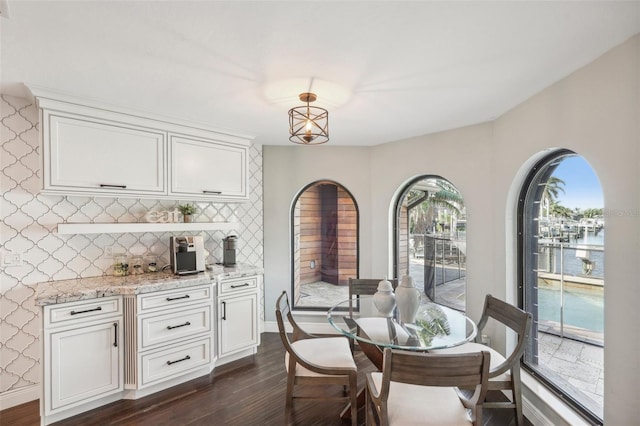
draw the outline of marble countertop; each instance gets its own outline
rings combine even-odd
[[[211,269],[205,272],[193,275],[181,276],[166,272],[148,273],[123,277],[103,276],[37,283],[32,286],[36,289],[35,304],[41,306],[95,298],[122,295],[141,294],[156,291],[187,287],[221,281],[225,279],[238,278],[249,275],[261,274],[265,271],[261,267],[245,264],[238,264],[233,267],[225,267],[221,265],[212,265]]]

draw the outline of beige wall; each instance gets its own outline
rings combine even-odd
[[[461,191],[467,210],[467,312],[474,320],[479,318],[483,300],[487,292],[515,303],[515,218],[517,194],[530,165],[552,147],[570,148],[590,162],[600,179],[604,193],[606,215],[605,306],[605,423],[614,425],[636,423],[640,413],[636,398],[640,392],[640,334],[637,330],[640,323],[640,289],[636,264],[640,256],[640,208],[638,184],[640,177],[640,36],[636,36],[575,73],[541,92],[492,122],[367,148],[317,147],[264,146],[264,171],[265,269],[265,304],[272,307],[279,292],[290,289],[288,243],[290,205],[296,193],[305,185],[315,180],[330,179],[340,183],[354,195],[360,211],[360,277],[374,277],[390,273],[392,242],[390,234],[393,202],[398,190],[413,177],[424,174],[439,175],[450,181]],[[505,336],[491,336],[498,347],[505,347]],[[267,309],[267,321],[273,320],[273,309]]]

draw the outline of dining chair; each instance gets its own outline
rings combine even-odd
[[[369,295],[373,295],[377,292],[378,284],[384,279],[369,279],[349,278],[349,313],[351,317],[354,309],[354,296]],[[389,279],[394,290],[398,287],[398,279]],[[355,343],[354,339],[349,339],[350,346],[352,353],[355,348]]]
[[[490,352],[486,351],[476,353],[447,355],[395,350],[385,347],[382,372],[367,373],[366,390],[366,425],[373,425],[377,422],[382,426],[407,425],[482,425],[482,402],[486,395],[490,358]],[[470,397],[464,396],[457,387],[473,388],[474,392]]]
[[[383,279],[365,279],[349,278],[349,299],[356,295],[372,295],[376,293],[378,285]],[[392,284],[394,291],[397,287],[398,283],[398,279],[388,279]]]
[[[475,341],[451,348],[432,350],[431,353],[446,354],[456,354],[483,351],[489,351],[491,355],[491,362],[488,387],[488,391],[497,391],[510,390],[512,394],[512,400],[503,402],[485,401],[484,408],[506,408],[515,409],[517,425],[524,425],[524,419],[522,409],[521,381],[520,372],[520,361],[531,331],[532,321],[532,315],[489,294],[486,297],[482,315],[477,327],[478,331]],[[490,318],[503,324],[517,334],[517,342],[513,350],[507,358],[487,345],[480,343],[483,330]]]
[[[285,412],[285,420],[290,419],[294,398],[301,399],[345,400],[349,402],[352,426],[357,425],[357,368],[346,337],[320,337],[307,333],[296,323],[291,312],[287,294],[284,290],[276,301],[276,317],[280,336],[286,351],[285,356],[285,365],[287,372],[287,382]],[[344,396],[314,395],[294,395],[294,389],[296,385],[342,385]],[[293,330],[291,339],[286,330],[284,320],[285,316]]]

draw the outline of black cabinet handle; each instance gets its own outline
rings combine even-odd
[[[72,311],[71,310],[70,315],[75,315],[80,314],[97,311],[101,311],[103,309],[100,306],[95,308],[81,311]]]
[[[245,284],[237,285],[231,285],[230,287],[235,289],[236,288],[246,287],[250,285],[249,283],[243,283]]]
[[[222,320],[226,320],[226,302],[224,301],[222,302],[223,310]]]
[[[173,361],[167,361],[167,365],[171,365],[177,363],[191,359],[189,355],[187,355],[187,356],[181,359]]]
[[[182,327],[191,325],[191,323],[187,321],[183,324],[172,326],[167,326],[168,331],[169,330]]]
[[[222,191],[202,190],[203,194],[209,194],[218,195],[222,194]]]
[[[188,295],[183,295],[185,296],[176,297],[172,298],[168,297],[165,299],[168,301],[172,301],[182,299],[186,299],[191,297]]]
[[[127,186],[125,185],[107,184],[100,184],[98,185],[102,188],[113,188],[126,189]]]
[[[114,341],[113,346],[116,347],[118,346],[118,323],[116,322],[117,323],[113,323],[114,329]]]

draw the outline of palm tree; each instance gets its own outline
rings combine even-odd
[[[567,218],[572,217],[573,213],[571,209],[561,205],[555,202],[553,202],[550,207],[550,211],[553,216]]]
[[[551,207],[555,204],[560,191],[565,194],[565,192],[563,187],[566,183],[561,179],[555,176],[550,176],[546,182],[542,183],[544,186],[541,198],[541,205],[546,208],[546,216],[549,216]]]
[[[411,190],[408,197],[410,233],[424,234],[435,219],[435,215],[437,208],[446,209],[450,210],[454,216],[459,216],[464,205],[464,201],[459,192],[448,181],[437,179],[435,183],[439,190],[435,192],[428,192],[417,190]]]
[[[590,209],[586,209],[583,213],[583,217],[588,218],[595,218],[603,215],[603,208],[588,208]]]

